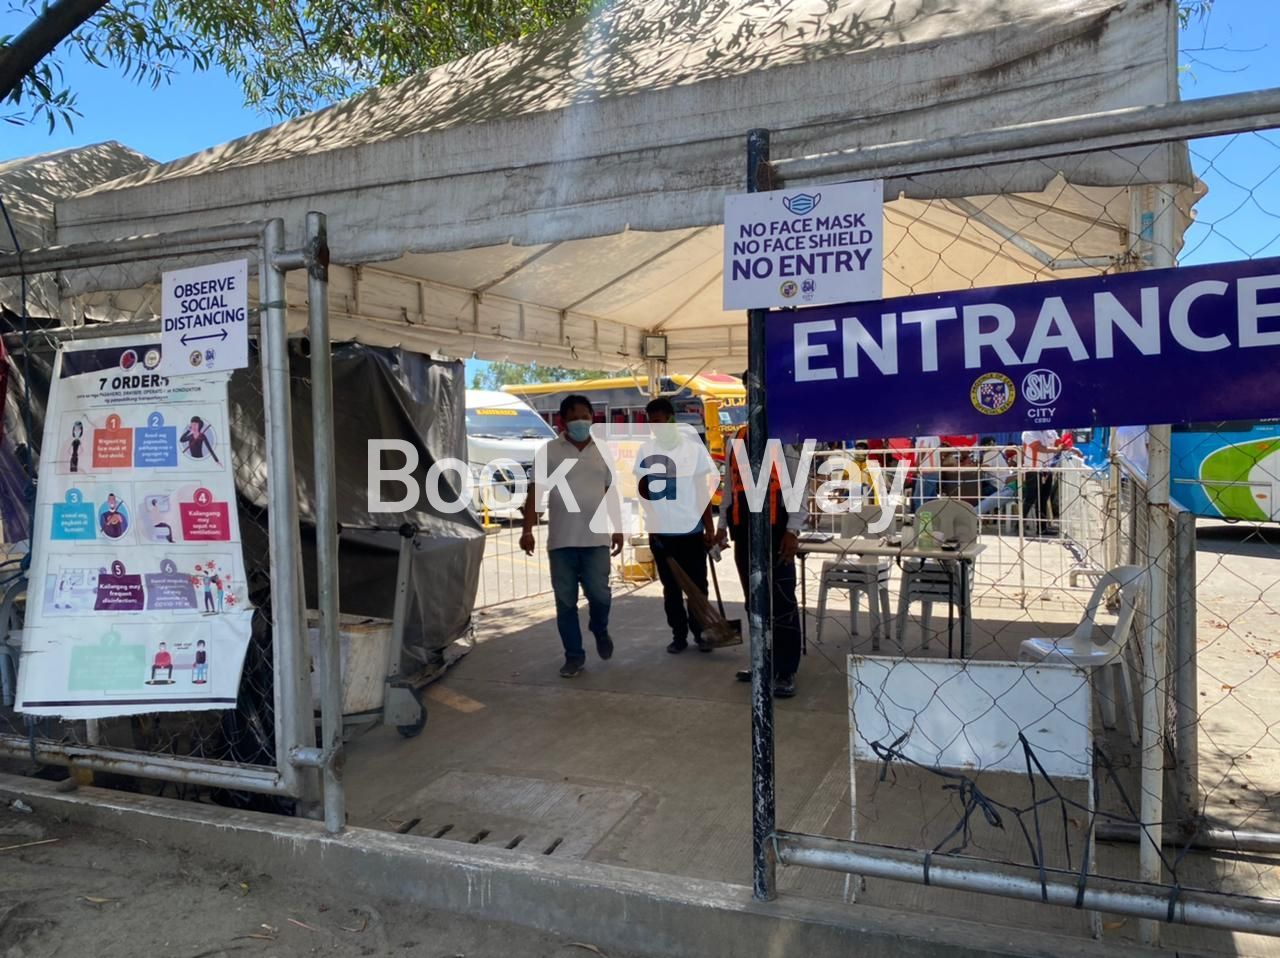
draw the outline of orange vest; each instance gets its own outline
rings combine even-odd
[[[733,442],[726,457],[727,481],[730,495],[729,520],[731,525],[740,526],[746,522],[749,509],[745,489],[738,466],[736,455],[737,443]],[[786,521],[786,513],[782,500],[781,485],[778,462],[774,462],[770,471],[768,482],[768,495],[770,524],[775,525]],[[735,435],[735,440],[742,440],[745,446],[749,427],[743,425]]]

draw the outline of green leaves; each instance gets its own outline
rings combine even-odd
[[[28,123],[45,117],[51,124],[77,116],[74,92],[64,87],[60,66],[63,56],[80,56],[97,67],[119,70],[139,83],[157,87],[182,69],[222,69],[241,83],[246,103],[272,116],[286,117],[309,112],[372,87],[393,83],[459,57],[550,27],[590,8],[589,0],[300,0],[113,0],[42,61],[6,100],[15,111],[1,117],[11,123]],[[33,23],[49,14],[43,0],[11,0],[11,10],[28,13]],[[13,38],[0,38],[0,58]]]
[[[470,388],[496,390],[507,384],[528,384],[606,378],[612,374],[602,370],[571,369],[563,367],[531,363],[527,364],[497,361],[490,363],[485,369],[475,372]]]

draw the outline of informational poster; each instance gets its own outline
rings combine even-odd
[[[248,335],[247,260],[238,260],[165,272],[162,277],[162,355],[160,372],[172,376],[206,374],[242,368],[248,365]]]
[[[1113,425],[1119,423],[1170,424],[1268,418],[1280,415],[1280,257],[932,294],[775,313],[766,326],[766,370],[770,434],[786,441],[836,441],[858,437],[979,433]]]
[[[171,378],[162,374],[159,338],[96,339],[62,348],[56,359],[40,459],[27,614],[18,687],[18,710],[29,714],[95,718],[153,712],[225,708],[234,706],[251,625],[232,470],[226,373]]]
[[[726,196],[725,209],[723,284],[725,310],[801,306],[880,299],[883,294],[883,181],[877,180]]]

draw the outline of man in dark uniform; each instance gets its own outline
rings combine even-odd
[[[769,554],[771,558],[773,657],[774,694],[781,699],[796,695],[796,677],[801,657],[800,615],[796,595],[797,574],[795,559],[799,544],[798,536],[806,517],[808,478],[795,475],[800,458],[790,446],[785,452],[786,462],[769,467],[768,491],[763,506],[769,513],[771,537]],[[738,454],[741,449],[741,469],[750,473],[746,457],[748,428],[744,425],[737,434],[727,453],[725,481],[720,517],[719,538],[723,546],[730,539],[744,595],[749,597],[749,560],[748,527],[750,509],[739,467]],[[794,515],[788,514],[778,471],[782,464],[791,471],[794,479],[804,484],[806,490],[800,510]],[[751,681],[751,671],[743,670],[736,674],[740,681]]]
[[[702,626],[686,606],[686,598],[669,563],[676,563],[703,596],[708,592],[708,549],[715,543],[715,533],[709,500],[696,524],[678,533],[651,533],[650,538],[659,577],[663,587],[664,609],[673,637],[666,650],[672,654],[679,654],[687,648],[690,633],[699,651],[711,653],[712,649],[702,638]],[[664,434],[658,431],[665,426],[675,427],[676,419],[673,404],[665,396],[651,399],[646,408],[647,419],[658,434],[657,445],[643,447],[643,451],[661,451]],[[684,477],[691,482],[715,482],[713,464],[704,452],[706,470]],[[639,492],[647,500],[649,480],[647,475],[639,478]],[[674,434],[668,438],[674,448],[678,440]]]

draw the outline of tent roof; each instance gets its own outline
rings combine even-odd
[[[55,240],[55,204],[84,190],[154,166],[155,161],[115,140],[87,146],[62,150],[0,162],[0,194],[19,243],[24,249],[53,244]],[[61,316],[58,289],[52,274],[39,274],[29,279],[27,310],[32,315]],[[0,280],[0,303],[18,314],[22,312],[20,282],[15,279]],[[13,251],[13,239],[0,223],[0,250]]]
[[[81,147],[66,149],[0,162],[0,191],[20,242],[25,246],[44,245],[53,241],[55,203],[96,186],[154,167],[155,161],[115,140]],[[6,232],[0,232],[0,249],[12,250],[12,241]]]
[[[739,350],[729,334],[698,337],[692,331],[740,326],[743,317],[720,312],[718,278],[723,195],[742,189],[745,131],[756,126],[773,130],[775,156],[950,135],[1006,124],[1176,99],[1174,10],[1168,0],[634,0],[619,0],[592,15],[195,155],[99,187],[59,207],[59,243],[281,217],[296,245],[307,209],[327,212],[333,262],[364,270],[334,279],[350,286],[342,313],[362,339],[386,335],[450,350],[623,364],[637,355],[640,330],[662,328],[679,340],[672,353],[693,360]],[[1122,256],[1128,206],[1114,188],[1135,182],[1188,181],[1184,150],[1150,149],[1137,153],[1086,154],[1055,164],[1040,162],[889,180],[885,198],[924,207],[897,206],[911,247],[934,242],[921,217],[952,233],[947,252],[984,243],[962,266],[898,284],[916,290],[1035,276],[1040,264],[941,202],[943,198],[1021,194],[1049,209],[1001,207],[1058,254]],[[886,293],[916,262],[890,259]],[[989,259],[1017,265],[1012,274],[977,268]]]

